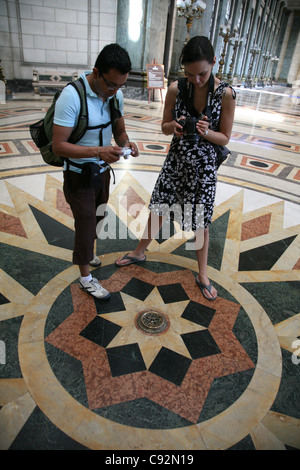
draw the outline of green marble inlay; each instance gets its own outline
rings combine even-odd
[[[59,260],[55,258],[20,248],[0,243],[0,267],[10,276],[35,296],[43,286],[59,273],[72,265],[72,263],[63,260]]]

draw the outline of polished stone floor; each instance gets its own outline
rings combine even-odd
[[[0,277],[0,450],[79,450],[83,449],[172,451],[223,450],[295,450],[300,448],[300,339],[299,287],[300,247],[299,239],[300,135],[299,99],[287,88],[272,87],[268,89],[237,90],[237,107],[230,148],[233,156],[219,169],[216,204],[210,232],[209,276],[218,289],[218,298],[213,303],[205,300],[195,282],[197,265],[190,234],[180,232],[176,223],[162,231],[150,244],[145,263],[118,269],[114,263],[117,257],[132,250],[143,231],[151,192],[169,147],[170,139],[161,134],[162,103],[125,99],[125,117],[129,138],[139,143],[140,157],[121,161],[114,165],[116,183],[111,185],[110,202],[96,249],[103,265],[92,272],[112,294],[108,301],[96,301],[78,288],[78,268],[72,265],[73,219],[62,193],[62,170],[44,164],[29,135],[28,126],[42,117],[50,103],[50,97],[18,95],[0,107]],[[163,330],[144,330],[143,313],[155,311]]]

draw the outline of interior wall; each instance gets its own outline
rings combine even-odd
[[[104,45],[116,41],[117,11],[117,0],[0,0],[0,57],[2,61],[2,65],[6,79],[31,79],[33,69],[44,70],[51,69],[73,72],[89,69],[95,62],[97,56]]]

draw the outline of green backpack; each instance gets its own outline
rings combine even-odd
[[[56,102],[61,93],[61,90],[56,92],[51,105],[46,113],[45,117],[34,124],[30,125],[30,133],[33,141],[39,149],[44,161],[48,164],[53,166],[62,167],[66,158],[55,155],[52,148],[53,121]],[[78,93],[80,100],[80,111],[77,124],[73,130],[68,141],[72,143],[78,142],[83,136],[87,129],[91,129],[95,127],[88,127],[88,111],[86,95],[86,91],[83,79],[79,77],[79,79],[68,84],[74,87]],[[114,126],[118,118],[122,117],[119,107],[119,100],[115,96],[109,100],[110,107],[111,121],[103,125],[96,126],[96,128],[104,128],[111,124]]]

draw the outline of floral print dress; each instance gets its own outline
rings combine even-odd
[[[184,138],[173,136],[169,151],[154,188],[150,202],[149,207],[154,213],[165,216],[168,221],[173,220],[179,223],[182,230],[194,232],[200,228],[206,228],[211,224],[214,206],[217,178],[216,151],[212,143],[200,138],[198,143],[193,143]],[[213,96],[211,108],[212,113],[210,121],[210,129],[217,131],[219,127],[222,97],[225,92],[226,87],[231,86],[227,83],[221,82],[215,91]],[[178,119],[182,116],[190,116],[190,115],[178,91],[175,106],[175,118]]]

